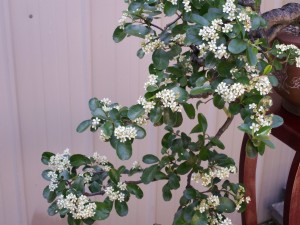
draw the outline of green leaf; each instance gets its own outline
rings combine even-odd
[[[113,124],[111,121],[107,121],[101,126],[101,130],[102,129],[104,134],[109,137],[113,134],[113,127],[114,129]]]
[[[141,175],[141,180],[144,184],[148,184],[153,181],[157,172],[159,171],[158,166],[156,163],[155,165],[153,165],[145,169],[144,170],[142,176]]]
[[[164,123],[168,125],[169,126],[173,127],[176,123],[176,113],[172,112],[173,111],[169,108],[165,108],[164,111],[163,117]]]
[[[169,57],[167,52],[166,52],[162,49],[156,49],[153,54],[152,57],[153,63],[156,69],[161,70],[163,70],[167,68],[169,64]]]
[[[272,70],[273,69],[272,65],[267,65],[264,69],[263,73],[264,75],[268,75]]]
[[[192,168],[191,164],[190,166],[189,163],[186,161],[182,163],[177,167],[177,173],[181,175],[184,175],[188,173]]]
[[[274,128],[281,126],[284,122],[283,118],[277,115],[273,115],[272,122],[272,123],[271,127]]]
[[[272,75],[270,76],[268,76],[270,82],[273,87],[277,87],[279,83],[279,82],[276,76]]]
[[[122,217],[126,216],[128,213],[128,206],[126,202],[124,200],[123,202],[115,201],[115,208],[118,215]]]
[[[135,13],[140,10],[141,10],[143,6],[144,5],[140,2],[133,1],[135,2],[131,2],[128,7],[128,10],[133,13]]]
[[[219,197],[220,204],[217,206],[217,210],[223,213],[231,213],[235,211],[236,206],[234,202],[230,199],[226,197]]]
[[[210,140],[213,145],[216,146],[221,149],[225,149],[225,145],[217,138],[214,137]]]
[[[230,103],[229,108],[229,112],[234,115],[240,114],[239,113],[241,109],[241,105],[238,103]]]
[[[51,181],[51,179],[48,175],[49,172],[53,170],[47,169],[49,170],[45,170],[42,172],[42,176],[45,180],[50,181]]]
[[[85,131],[91,124],[91,120],[86,120],[82,122],[77,126],[76,131],[79,133],[81,133]]]
[[[212,92],[211,86],[209,85],[204,85],[200,87],[197,87],[193,88],[190,92],[191,95],[198,95],[210,93]]]
[[[201,113],[199,113],[198,116],[198,122],[200,126],[201,124],[202,132],[203,132],[205,133],[207,129],[208,126],[207,123],[206,117]]]
[[[162,107],[158,106],[154,107],[156,108],[151,109],[150,114],[150,120],[152,123],[156,123],[160,121],[162,117],[162,113],[163,111]]]
[[[142,139],[146,136],[146,132],[145,129],[137,125],[133,125],[131,126],[135,128],[137,132],[137,137],[136,135],[135,139]]]
[[[177,5],[178,4],[174,5],[170,2],[166,2],[164,7],[164,11],[165,15],[169,17],[174,15],[177,11],[178,7]]]
[[[176,98],[176,99],[179,103],[183,103],[187,101],[188,97],[188,92],[184,89],[180,87],[177,87],[177,86],[171,89],[175,94]]]
[[[96,206],[95,214],[92,218],[95,220],[104,220],[109,217],[110,213],[110,210],[111,212],[109,205],[104,202],[95,202]]]
[[[213,99],[214,106],[215,106],[219,109],[223,109],[225,105],[225,101],[223,99],[220,95],[215,95]]]
[[[194,119],[195,117],[196,112],[194,107],[193,105],[188,103],[183,103],[185,104],[182,104],[185,111],[187,115],[190,119]]]
[[[127,115],[130,120],[134,120],[141,116],[145,113],[145,111],[142,105],[138,104],[134,105],[130,107],[128,112]]]
[[[100,106],[98,104],[99,102],[99,100],[97,98],[93,98],[89,100],[89,105],[90,111],[93,111]]]
[[[173,173],[169,176],[169,180],[168,183],[170,188],[173,189],[178,189],[180,186],[180,176],[177,175]]]
[[[208,223],[207,217],[205,213],[201,213],[198,211],[197,210],[192,218],[191,225],[207,225]]]
[[[191,21],[202,26],[208,26],[210,25],[209,21],[205,18],[197,14],[192,13],[191,17],[190,18]]]
[[[112,181],[116,184],[118,183],[120,179],[120,175],[116,169],[112,168],[110,169],[108,174],[111,180]]]
[[[142,49],[139,49],[137,52],[137,54],[138,58],[142,59],[144,57],[145,53]]]
[[[234,54],[239,54],[243,52],[247,48],[247,44],[244,40],[240,39],[232,39],[229,44],[228,47],[229,52],[233,53]]]
[[[122,29],[119,27],[118,27],[114,30],[113,35],[113,39],[115,43],[119,43],[120,42],[126,37],[126,33],[125,33],[124,29]]]
[[[130,193],[135,195],[137,197],[135,198],[142,199],[143,197],[143,192],[142,190],[138,185],[129,183],[127,185],[127,189]]]
[[[203,86],[204,84],[207,80],[205,77],[199,77],[196,81],[196,86],[199,87]]]
[[[70,158],[70,164],[75,167],[79,167],[83,165],[90,164],[91,162],[89,158],[83,155],[79,154],[74,154],[76,155],[72,155]]]
[[[246,146],[246,153],[249,158],[255,158],[257,157],[257,153],[258,153],[256,148],[253,144],[251,140],[248,140]]]
[[[92,114],[94,117],[98,117],[102,119],[107,119],[107,115],[106,114],[103,110],[104,109],[98,108],[96,110],[92,112]]]
[[[155,157],[157,156],[150,154],[146,154],[148,155],[144,155],[142,161],[147,164],[151,164],[155,163],[159,161],[158,157]]]
[[[44,152],[42,155],[41,160],[43,164],[48,165],[49,162],[51,157],[55,155],[54,153],[50,152]]]
[[[185,199],[186,197],[188,200],[195,199],[197,195],[197,191],[193,188],[187,188],[184,192]]]
[[[140,25],[138,25],[130,24],[126,26],[124,30],[126,33],[126,34],[142,38],[144,38],[151,30],[150,28]]]
[[[48,215],[51,216],[52,216],[58,213],[58,207],[56,203],[56,201],[54,202],[49,206],[47,212],[48,210]]]
[[[207,54],[205,58],[205,67],[211,69],[212,69],[217,65],[217,61],[214,54],[210,52],[210,53]]]
[[[43,191],[43,196],[46,200],[47,198],[47,202],[50,203],[55,200],[56,196],[56,195],[55,191],[50,191],[49,186],[46,186]]]
[[[71,187],[77,191],[79,192],[83,192],[84,190],[84,178],[79,176],[78,176],[74,182]]]
[[[249,45],[247,46],[247,50],[246,52],[248,61],[251,66],[255,66],[257,63],[257,59],[258,49],[253,47]]]
[[[123,142],[118,141],[116,148],[117,153],[117,157],[118,155],[119,159],[124,160],[128,160],[132,155],[132,146],[130,142],[129,141]]]
[[[172,199],[172,195],[170,187],[169,188],[168,183],[164,185],[162,189],[163,197],[164,201],[170,201]]]

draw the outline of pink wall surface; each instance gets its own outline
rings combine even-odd
[[[0,7],[0,163],[0,225],[60,225],[67,224],[66,220],[47,216],[48,205],[42,196],[42,190],[48,183],[41,178],[41,171],[46,168],[39,162],[43,151],[61,152],[68,146],[72,153],[92,154],[95,150],[107,157],[118,165],[119,162],[110,146],[100,141],[97,134],[86,133],[80,134],[76,133],[75,128],[81,121],[90,117],[87,103],[90,98],[95,96],[99,98],[108,97],[122,105],[130,105],[135,103],[139,96],[143,94],[143,85],[147,78],[147,70],[150,57],[140,60],[135,56],[141,40],[131,38],[117,45],[112,40],[112,33],[125,6],[118,0],[0,0]],[[106,221],[96,224],[113,225],[129,224],[138,225],[151,225],[155,223],[170,225],[182,191],[175,192],[172,202],[163,202],[161,191],[162,183],[145,186],[145,196],[143,200],[133,200],[130,204],[129,216],[120,219],[115,213]],[[258,175],[258,200],[260,221],[269,218],[269,205],[275,201],[287,178],[287,171],[293,155],[282,143],[275,140],[277,146],[277,150],[267,151],[266,156],[260,159]],[[133,158],[126,164],[130,165],[135,160],[141,161],[142,155],[146,152],[159,155],[160,149],[160,137],[165,132],[161,129],[147,127],[148,137],[144,140],[136,143]],[[226,134],[222,138],[227,147],[226,152],[238,161],[238,157],[242,134],[236,128],[241,121],[237,118]],[[223,113],[209,105],[199,110],[207,116],[210,124],[209,133],[215,133],[224,119]],[[264,10],[279,7],[282,1],[264,1]],[[241,224],[239,215],[233,215],[232,219],[237,225]],[[184,129],[190,128],[192,123],[187,123]]]

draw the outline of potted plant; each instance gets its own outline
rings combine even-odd
[[[125,0],[129,7],[123,13],[118,25],[113,34],[113,40],[120,43],[125,37],[134,36],[142,39],[141,47],[136,53],[141,59],[146,54],[152,54],[152,62],[149,68],[149,76],[145,86],[146,93],[137,100],[137,104],[129,107],[122,107],[106,98],[93,98],[88,102],[92,117],[79,124],[77,131],[82,132],[88,129],[92,132],[100,135],[101,140],[112,146],[120,160],[129,160],[132,154],[132,142],[146,137],[146,132],[143,126],[148,123],[165,127],[165,134],[162,138],[162,150],[159,156],[145,153],[142,159],[144,166],[135,161],[131,168],[124,166],[116,167],[101,153],[95,153],[91,156],[77,154],[71,155],[67,149],[61,154],[44,152],[41,161],[50,167],[42,173],[43,177],[51,183],[44,189],[43,195],[50,204],[47,214],[52,215],[58,214],[62,217],[68,217],[68,224],[92,224],[96,221],[106,219],[114,208],[119,216],[126,216],[128,212],[127,202],[134,196],[139,199],[144,196],[140,184],[149,184],[160,180],[165,182],[162,191],[164,201],[170,200],[173,192],[181,186],[185,187],[172,224],[233,224],[227,214],[237,211],[242,213],[250,200],[242,184],[230,182],[229,175],[238,172],[234,160],[218,150],[226,148],[219,139],[232,122],[234,117],[240,115],[244,122],[238,128],[249,136],[246,151],[250,157],[256,157],[258,153],[263,154],[266,146],[274,147],[269,138],[271,129],[281,125],[283,121],[280,117],[267,113],[273,102],[269,96],[273,86],[277,86],[279,80],[272,74],[281,68],[275,59],[290,51],[276,45],[269,47],[275,32],[274,11],[260,16],[260,1],[215,0],[211,1],[187,0]],[[204,104],[210,101],[228,117],[215,135],[207,132],[208,125],[205,115],[198,110],[199,105]],[[195,119],[195,125],[189,133],[181,132],[180,127],[183,122],[183,113],[190,119]],[[162,17],[170,17],[171,22],[161,28],[156,21]],[[286,56],[285,61],[292,63],[299,60],[300,53]],[[200,182],[205,190],[199,190],[193,185]],[[131,179],[133,175],[137,175],[140,179]],[[290,18],[282,10],[286,20]],[[191,99],[197,99],[197,103],[193,104]],[[297,3],[284,7],[298,6]]]

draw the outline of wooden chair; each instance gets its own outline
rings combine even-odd
[[[296,151],[291,167],[287,183],[284,204],[284,208],[283,225],[300,225],[300,165],[299,167],[300,159],[300,118],[288,112],[281,107],[281,99],[278,95],[274,95],[274,105],[271,110],[274,114],[281,116],[284,120],[284,124],[280,127],[272,130],[272,135],[280,140]],[[257,158],[251,159],[246,157],[245,149],[248,138],[246,134],[243,140],[240,157],[240,163],[239,178],[240,182],[244,183],[247,191],[247,195],[251,197],[251,201],[247,207],[246,212],[242,214],[242,225],[257,225],[256,193],[255,188]]]

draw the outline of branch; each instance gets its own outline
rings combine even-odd
[[[228,128],[232,122],[234,118],[234,116],[230,116],[232,117],[227,117],[227,118],[224,124],[223,125],[218,131],[214,137],[218,139],[222,136],[222,135]]]
[[[143,182],[140,180],[136,181],[125,181],[126,184],[140,184]]]
[[[100,192],[91,193],[85,192],[82,194],[88,197],[100,195],[104,195],[106,193],[104,191],[100,191]]]
[[[238,4],[242,5],[243,6],[247,6],[251,7],[254,11],[256,11],[255,6],[255,0],[238,0]]]
[[[266,30],[267,37],[269,42],[270,43],[283,28],[289,25],[299,23],[300,21],[300,4],[298,3],[288,3],[280,8],[274,9],[263,14],[262,15],[263,18],[268,22],[268,26]]]
[[[177,15],[179,16],[173,21],[167,24],[164,29],[165,30],[172,25],[178,21],[181,17],[181,15]]]

